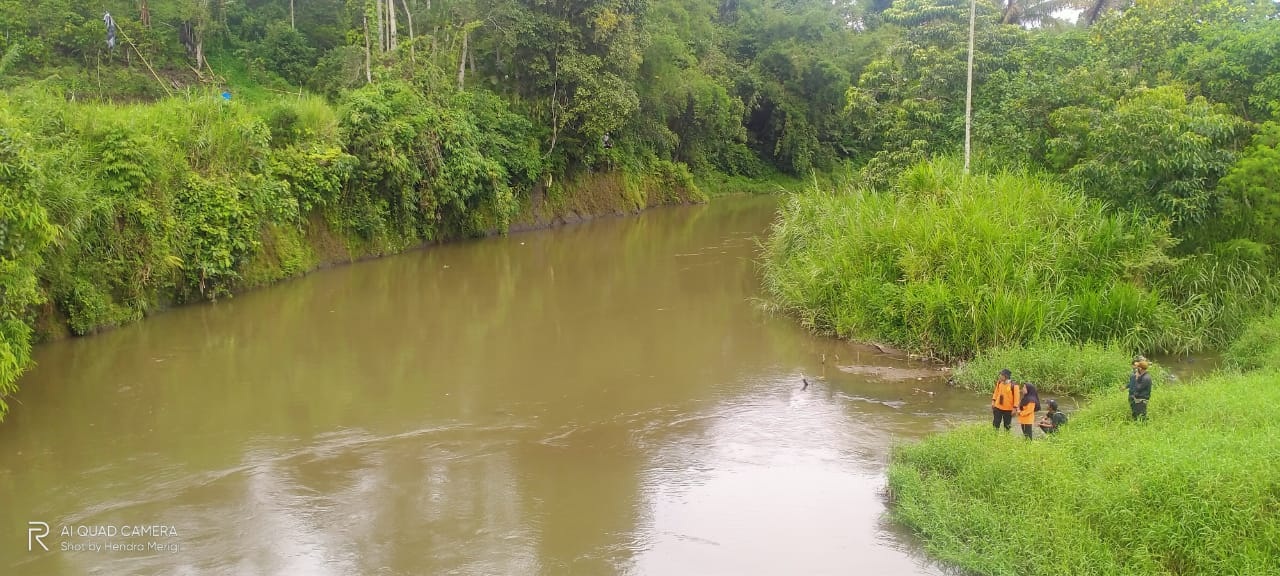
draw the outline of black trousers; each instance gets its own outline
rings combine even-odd
[[[994,407],[992,408],[993,418],[993,428],[999,429],[1003,423],[1003,427],[1007,430],[1011,428],[1012,418],[1012,410],[1001,410]]]
[[[1021,424],[1022,431],[1025,437],[1029,440],[1033,438],[1033,424]]]
[[[1132,416],[1133,420],[1138,420],[1140,419],[1145,420],[1147,417],[1147,409],[1148,399],[1141,399],[1141,400],[1130,397],[1129,401],[1131,408]]]

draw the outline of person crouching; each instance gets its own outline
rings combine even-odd
[[[1048,409],[1047,413],[1043,416],[1038,424],[1039,428],[1046,434],[1053,434],[1057,432],[1060,426],[1066,423],[1067,417],[1065,413],[1059,410],[1057,400],[1051,399],[1047,403]]]

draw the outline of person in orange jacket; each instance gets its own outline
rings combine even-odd
[[[1021,390],[1021,398],[1018,404],[1018,421],[1021,426],[1023,434],[1028,440],[1032,439],[1033,424],[1035,420],[1035,413],[1040,409],[1038,396],[1038,392],[1034,384],[1028,383],[1023,383]]]
[[[1019,400],[1019,391],[1016,384],[1011,379],[1011,372],[1008,368],[1001,370],[995,385],[992,397],[993,428],[998,430],[1002,424],[1007,431],[1011,428],[1012,416],[1015,406]]]

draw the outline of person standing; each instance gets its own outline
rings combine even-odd
[[[1038,392],[1034,384],[1028,383],[1023,383],[1021,391],[1021,398],[1018,404],[1018,421],[1024,435],[1028,440],[1032,439],[1035,414],[1039,409],[1039,405]]]
[[[1011,379],[1011,372],[1008,368],[1001,370],[995,385],[992,397],[993,428],[998,430],[1002,424],[1007,431],[1011,428],[1013,410],[1018,401],[1018,390],[1015,384]]]
[[[1129,403],[1131,408],[1132,420],[1147,420],[1147,406],[1151,395],[1152,379],[1148,371],[1150,364],[1144,357],[1139,356],[1134,363],[1134,371],[1127,386]]]

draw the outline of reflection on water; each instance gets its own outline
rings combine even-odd
[[[840,342],[808,336],[787,319],[766,317],[751,301],[758,296],[757,241],[773,216],[771,199],[733,199],[707,206],[653,211],[641,216],[434,248],[322,272],[214,305],[181,308],[111,333],[41,346],[14,411],[0,432],[0,572],[20,574],[736,574],[937,574],[884,518],[883,469],[891,443],[945,427],[954,419],[983,416],[984,398],[949,389],[925,367]],[[60,537],[58,527],[145,525],[174,526],[175,538]],[[60,545],[155,542],[178,550],[62,551]],[[51,523],[50,551],[28,551],[28,521]]]
[[[850,518],[874,518],[883,512],[880,469],[888,439],[875,415],[851,413],[840,397],[781,390],[776,379],[758,381],[749,397],[735,399],[704,416],[701,430],[692,430],[655,452],[653,466],[646,472],[644,506],[651,515],[642,530],[643,547],[628,572],[636,574],[824,574],[855,566],[860,574],[932,574],[898,546],[877,522],[850,522]]]

